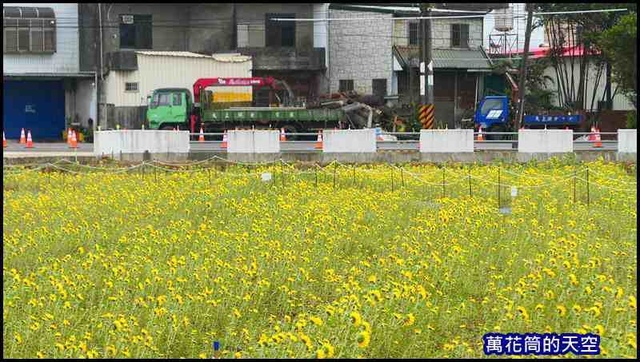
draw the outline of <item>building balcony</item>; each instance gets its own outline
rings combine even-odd
[[[301,49],[290,47],[243,47],[236,50],[243,55],[252,56],[253,66],[253,70],[267,70],[271,71],[284,70],[319,71],[323,71],[326,69],[325,62],[325,48],[319,48]]]

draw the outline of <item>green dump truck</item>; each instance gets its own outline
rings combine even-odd
[[[292,93],[287,84],[269,77],[267,78],[208,78],[198,79],[193,86],[193,98],[190,90],[185,88],[163,88],[157,89],[149,96],[146,117],[149,128],[171,130],[176,128],[189,130],[194,134],[202,128],[205,132],[213,133],[235,128],[278,129],[284,128],[286,133],[311,132],[326,128],[345,128],[350,126],[348,118],[342,109],[309,108],[288,106],[293,98]],[[219,105],[215,104],[205,88],[212,86],[236,86],[269,87],[273,92],[280,84],[286,91],[282,101],[278,98],[277,107],[251,107],[243,106],[220,109]]]

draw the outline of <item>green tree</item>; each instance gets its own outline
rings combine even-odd
[[[617,24],[601,33],[597,40],[607,60],[612,66],[613,80],[617,83],[619,88],[633,103],[637,109],[636,97],[637,93],[636,71],[637,67],[637,13],[632,13],[620,18]]]
[[[569,109],[582,110],[588,107],[593,108],[595,97],[585,100],[587,81],[590,77],[588,63],[592,61],[596,68],[596,81],[591,84],[594,96],[603,72],[607,74],[605,82],[610,85],[612,80],[608,76],[610,72],[605,72],[607,56],[606,51],[600,43],[601,35],[613,27],[630,11],[635,12],[637,8],[636,3],[596,3],[585,2],[581,3],[537,3],[536,12],[552,12],[556,14],[540,15],[537,25],[544,25],[549,38],[551,63],[555,70],[559,101],[561,105]],[[571,11],[613,9],[627,9],[627,12],[573,13]],[[576,56],[562,56],[568,48]],[[577,48],[583,48],[585,56],[578,56]]]

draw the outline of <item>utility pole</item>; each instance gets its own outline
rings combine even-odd
[[[527,11],[527,19],[525,31],[525,42],[520,75],[519,84],[519,101],[516,127],[520,129],[523,125],[524,105],[524,101],[526,90],[527,62],[530,44],[530,40],[532,29],[531,29],[533,9],[533,3],[526,3]]]
[[[422,34],[420,46],[420,95],[419,120],[423,129],[431,129],[434,125],[434,109],[433,80],[432,42],[431,35],[431,19],[422,19],[420,20]],[[432,3],[421,3],[420,8],[422,17],[431,17]]]

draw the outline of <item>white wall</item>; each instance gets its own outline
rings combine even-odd
[[[323,130],[323,153],[366,153],[377,152],[375,129],[362,129],[360,130]]]
[[[92,118],[94,122],[93,126],[95,127],[97,120],[97,94],[93,79],[84,79],[82,80],[78,80],[76,94],[75,93],[76,101],[76,113],[78,113],[80,121],[86,126],[88,126],[86,122],[88,118]]]
[[[137,53],[138,71],[111,71],[105,82],[107,102],[119,106],[146,106],[146,98],[154,89],[171,87],[192,89],[194,82],[200,78],[223,77],[239,77],[244,78],[251,77],[252,61],[236,62],[221,62],[209,57],[201,57],[146,55]],[[208,90],[227,92],[246,93],[252,94],[252,87],[228,86],[230,87],[212,87]],[[138,92],[125,91],[126,82],[138,82]]]
[[[392,94],[392,67],[393,21],[389,20],[393,14],[383,14],[372,12],[367,12],[336,10],[330,10],[330,18],[379,18],[372,20],[364,20],[356,22],[346,21],[334,21],[329,26],[329,58],[330,92],[337,92],[339,88],[339,80],[345,80],[350,79],[354,80],[354,89],[362,94],[372,94],[372,79],[387,79],[387,94]]]
[[[598,107],[598,101],[601,100],[605,92],[605,85],[606,79],[604,67],[599,82],[596,82],[598,69],[594,61],[589,61],[587,73],[588,79],[585,89],[585,109],[593,111],[597,111]],[[570,80],[573,72],[574,88],[577,93],[580,72],[579,65],[579,58],[574,58],[574,68],[572,73],[571,69],[571,57],[564,57],[565,64],[562,68],[567,70]],[[619,91],[613,98],[613,110],[634,110],[633,104]],[[553,82],[547,83],[547,88],[557,93],[559,88],[555,68],[549,66],[544,72],[544,76],[550,76]],[[597,87],[595,93],[595,101],[591,109],[591,100],[594,92],[594,88],[597,83]],[[616,83],[612,82],[611,89],[612,95],[616,88]],[[559,99],[556,95],[553,99],[555,105],[559,105]]]
[[[228,138],[228,144],[227,153],[279,153],[280,151],[279,130],[232,130],[227,132]]]
[[[618,152],[631,153],[637,153],[637,129],[618,129]]]
[[[433,130],[420,130],[420,152],[427,153],[459,153],[474,152],[473,129],[435,129]]]
[[[78,15],[78,3],[10,3],[2,6],[45,7],[49,7],[53,9],[56,19],[56,52],[52,54],[3,54],[3,74],[53,73],[75,73],[79,72],[79,50]]]
[[[112,131],[98,131],[94,133],[94,155],[106,155],[123,153],[127,154],[131,153],[136,154],[143,153],[148,150],[151,153],[188,153],[190,150],[189,135],[189,131],[137,130],[116,130]]]
[[[573,130],[541,130],[521,129],[518,133],[518,152],[523,153],[568,153],[573,152]]]
[[[313,32],[314,40],[313,44],[314,48],[325,48],[325,65],[328,69],[329,65],[328,46],[328,38],[329,30],[327,21],[318,22],[314,22]],[[313,5],[313,15],[314,19],[318,19],[329,18],[329,3],[317,3]]]

